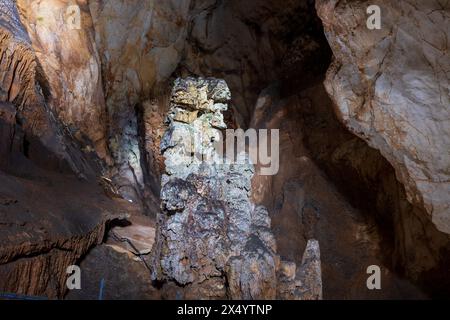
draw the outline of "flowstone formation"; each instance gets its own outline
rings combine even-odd
[[[35,296],[52,299],[63,298],[67,290],[67,267],[76,263],[94,246],[102,242],[107,222],[120,217],[127,207],[108,198],[97,184],[96,173],[99,169],[97,161],[83,153],[76,142],[56,116],[49,105],[49,94],[56,94],[51,90],[33,44],[22,23],[15,0],[1,0],[0,5],[0,292]]]
[[[321,298],[320,260],[318,243],[313,241],[308,246],[302,267],[298,271],[293,263],[281,262],[277,252],[276,243],[270,227],[271,222],[266,207],[256,206],[251,202],[251,182],[255,167],[248,161],[239,161],[235,163],[224,161],[218,147],[221,143],[221,130],[226,128],[222,112],[226,110],[231,97],[227,84],[222,79],[176,79],[172,93],[170,110],[166,119],[168,127],[162,139],[161,150],[165,158],[166,172],[162,177],[161,202],[161,211],[158,215],[156,241],[153,248],[152,279],[162,283],[162,290],[168,298],[241,299],[308,298],[316,299]],[[241,159],[247,159],[245,154],[240,154]]]

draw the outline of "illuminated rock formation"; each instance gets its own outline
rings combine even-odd
[[[153,255],[153,279],[164,282],[170,294],[187,298],[273,299],[277,296],[277,271],[281,262],[276,253],[276,243],[270,228],[270,219],[266,209],[251,202],[251,182],[254,172],[253,165],[249,163],[238,163],[224,164],[220,163],[214,146],[225,126],[221,112],[227,109],[230,93],[224,81],[213,79],[197,79],[176,79],[172,93],[171,106],[167,119],[168,127],[161,144],[161,149],[166,159],[166,174],[162,177],[161,206],[162,211],[157,218],[157,232]],[[321,298],[321,281],[319,249],[317,242],[313,242],[304,258],[309,261],[309,255],[313,255],[316,264],[312,273],[309,262],[305,262],[304,273],[315,281],[312,285],[304,274],[298,283],[304,291],[295,286],[296,276],[283,281],[293,285],[289,287],[280,281],[279,292],[287,291],[298,298]]]

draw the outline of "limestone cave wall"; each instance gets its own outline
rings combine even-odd
[[[105,241],[105,224],[130,209],[154,222],[160,214],[161,177],[166,170],[160,150],[174,79],[190,77],[213,77],[225,80],[232,94],[224,119],[229,128],[280,129],[280,172],[273,176],[255,176],[252,181],[252,201],[267,208],[280,257],[300,265],[309,239],[317,239],[321,247],[323,298],[411,298],[449,294],[450,173],[449,67],[450,5],[439,1],[337,0],[164,0],[4,0],[0,5],[0,137],[1,163],[0,224],[11,243],[0,245],[0,274],[13,274],[17,282],[0,283],[0,288],[31,294],[63,295],[64,265],[81,260],[92,246]],[[67,201],[51,209],[33,212],[34,201],[18,195],[32,189],[44,194],[58,194]],[[379,294],[365,290],[365,268],[373,263],[383,267],[387,290]],[[365,24],[369,3],[382,7],[382,29],[370,31]],[[40,282],[31,269],[35,262],[42,266],[37,273],[50,273],[52,263],[58,265],[56,277]],[[67,19],[72,19],[71,5],[79,9],[80,24],[74,27]],[[20,238],[20,227],[31,226],[28,240]],[[19,222],[11,213],[24,211],[25,222]],[[38,196],[44,208],[53,200]]]

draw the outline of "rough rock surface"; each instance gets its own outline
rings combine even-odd
[[[450,37],[450,5],[437,1],[359,1],[355,3],[350,1],[321,0],[316,3],[318,13],[323,22],[327,37],[334,54],[334,61],[327,74],[326,88],[335,103],[337,115],[347,128],[377,149],[395,167],[397,178],[404,184],[409,202],[424,209],[440,231],[450,233],[450,173],[449,169],[450,161],[449,145],[450,129],[449,107],[450,103],[448,67],[450,60],[447,44]],[[370,5],[379,5],[382,12],[382,25],[380,30],[369,30],[366,26],[366,8]]]
[[[85,151],[94,152],[105,161],[109,161],[105,138],[106,132],[106,111],[102,85],[100,61],[95,44],[94,31],[87,1],[48,0],[40,1],[18,0],[17,3],[22,21],[28,33],[40,67],[42,82],[45,82],[45,94],[48,105],[72,136],[84,144]],[[74,3],[79,10],[79,27],[76,23],[78,18],[71,8]]]
[[[251,1],[232,0],[228,1],[193,0],[174,1],[104,0],[91,0],[89,5],[95,30],[96,43],[101,61],[109,125],[108,142],[114,161],[113,179],[121,193],[127,198],[137,202],[142,198],[149,198],[149,193],[158,198],[160,182],[159,178],[163,171],[160,165],[161,159],[158,155],[159,144],[158,121],[151,130],[146,126],[148,117],[166,115],[171,84],[175,77],[202,76],[220,77],[226,80],[234,94],[230,114],[234,114],[233,121],[244,127],[248,122],[258,93],[270,81],[290,74],[293,66],[313,65],[308,63],[311,56],[321,56],[320,47],[311,34],[322,32],[315,16],[313,4],[302,0],[292,0],[281,3],[277,0]],[[156,210],[155,206],[150,206],[149,213]]]
[[[322,84],[323,76],[313,82],[308,81],[299,87],[289,82],[275,84],[262,91],[257,101],[251,126],[255,128],[280,128],[280,170],[276,176],[255,176],[253,180],[253,201],[267,207],[270,213],[272,229],[277,242],[278,253],[283,260],[291,262],[279,269],[288,274],[301,274],[291,266],[293,261],[301,267],[310,238],[320,242],[320,256],[324,299],[415,299],[424,297],[423,293],[405,280],[395,271],[403,266],[412,275],[428,270],[431,264],[435,267],[439,254],[428,246],[430,241],[439,249],[446,241],[434,233],[428,224],[416,219],[416,214],[402,197],[402,186],[397,182],[389,165],[377,151],[368,147],[366,143],[347,131],[335,118],[331,101]],[[368,290],[366,286],[366,268],[374,263],[382,268],[383,290]]]
[[[97,164],[87,160],[76,141],[71,136],[64,126],[57,121],[52,110],[48,105],[46,100],[48,88],[44,73],[36,56],[36,52],[33,47],[24,27],[20,22],[19,14],[14,1],[6,1],[1,3],[2,13],[0,17],[0,42],[1,62],[0,73],[1,77],[0,88],[0,101],[10,103],[15,106],[14,121],[20,128],[16,133],[22,132],[22,137],[24,148],[23,152],[33,161],[42,166],[74,171],[78,175],[84,177],[95,177],[97,169]],[[10,138],[19,139],[18,135]],[[5,160],[7,155],[3,154]]]
[[[256,206],[250,201],[251,191],[251,179],[254,172],[253,165],[246,161],[231,163],[220,163],[221,158],[214,146],[220,135],[219,128],[225,128],[221,114],[230,99],[229,89],[223,80],[189,78],[176,80],[172,94],[171,105],[167,120],[169,126],[162,140],[161,149],[166,159],[166,175],[162,177],[161,204],[162,211],[157,218],[157,232],[153,255],[153,279],[166,283],[169,294],[185,298],[199,298],[268,299],[277,297],[277,273],[280,264],[267,210],[261,206]],[[304,270],[303,285],[313,292],[307,298],[321,298],[321,280],[319,253],[316,246],[316,267],[311,270]],[[295,285],[289,288],[285,286],[279,288],[278,292],[295,290]],[[295,276],[287,282],[296,280]],[[299,294],[299,298],[306,297]]]
[[[5,102],[2,106],[2,113],[6,118],[3,120],[14,126],[16,119],[19,119],[24,130],[30,138],[35,137],[40,140],[45,147],[52,149],[56,153],[63,153],[61,146],[52,143],[55,139],[55,129],[48,114],[47,114],[44,106],[44,101],[39,86],[37,64],[34,52],[31,47],[31,42],[23,26],[20,21],[18,12],[14,1],[4,1],[0,7],[0,43],[1,57],[0,72],[1,76],[0,89],[0,101]],[[1,143],[9,143],[13,137],[11,136]],[[7,104],[14,104],[15,106],[7,106]]]
[[[296,264],[293,262],[282,261],[278,272],[278,291],[277,298],[288,300],[320,300],[323,298],[321,261],[319,244],[317,240],[309,240],[302,258],[299,270],[297,270]]]
[[[301,32],[306,30],[314,32],[312,24],[315,19],[312,4],[302,0],[291,0],[281,3],[275,0],[255,1],[214,1],[208,0],[156,1],[120,0],[114,1],[94,0],[89,3],[96,32],[96,40],[103,65],[104,78],[108,80],[106,92],[109,108],[120,116],[120,110],[128,110],[143,97],[157,98],[174,72],[210,76],[218,75],[226,80],[234,94],[233,99],[240,107],[238,112],[241,123],[248,122],[257,95],[267,81],[289,71],[291,66],[305,63],[308,57],[317,53],[318,45],[312,37]],[[289,59],[279,59],[289,53]]]
[[[105,84],[105,93],[109,127],[108,132],[108,145],[114,161],[113,180],[125,197],[136,202],[141,200],[148,201],[148,193],[159,194],[160,176],[161,170],[154,155],[159,153],[159,146],[156,142],[156,126],[150,129],[144,125],[146,119],[154,114],[154,105],[163,105],[163,95],[158,92],[178,66],[185,43],[189,5],[190,1],[161,1],[121,0],[115,1],[96,0],[88,2],[95,30],[95,41],[101,60],[102,73]],[[159,116],[166,112],[159,107]],[[141,140],[150,141],[149,145]],[[141,131],[145,126],[148,131]],[[157,147],[152,149],[152,145]]]
[[[369,31],[365,27],[367,1],[321,0],[316,3],[335,56],[326,84],[341,122],[383,154],[368,147],[364,141],[350,134],[330,116],[332,106],[320,86],[307,87],[317,83],[313,78],[318,70],[321,77],[329,64],[329,49],[312,1],[296,0],[159,1],[117,0],[2,0],[0,6],[0,165],[8,185],[16,182],[28,191],[46,180],[47,192],[57,193],[61,178],[54,171],[73,172],[90,180],[109,169],[102,182],[107,182],[115,197],[119,193],[149,214],[158,212],[161,174],[165,168],[159,150],[163,130],[163,117],[168,111],[171,79],[182,76],[224,77],[234,94],[224,121],[229,127],[247,127],[254,112],[262,117],[251,126],[280,128],[283,159],[278,176],[255,180],[253,196],[268,208],[272,219],[271,227],[277,241],[277,253],[283,258],[277,273],[277,296],[293,297],[297,276],[301,267],[305,248],[312,238],[320,242],[324,298],[383,298],[416,297],[416,291],[391,273],[391,265],[430,289],[438,286],[448,297],[449,236],[436,229],[431,220],[444,232],[448,201],[448,72],[444,69],[449,63],[445,41],[448,37],[448,5],[440,1],[372,1],[382,7],[382,30]],[[383,273],[383,293],[367,292],[364,266],[373,263],[390,266]],[[58,205],[57,216],[68,217],[68,228],[99,222],[97,213],[78,220]],[[108,261],[118,261],[118,270],[127,270],[127,264],[100,248],[86,264],[95,269],[95,261],[108,257]],[[71,4],[79,5],[81,16],[80,29],[73,30],[67,23],[74,16],[65,10]],[[43,214],[50,241],[62,241],[52,219]],[[82,228],[85,239],[77,250],[69,238],[70,247],[79,254],[92,239],[89,228]],[[276,81],[284,84],[275,96],[264,91],[255,103],[262,89]],[[185,124],[202,113],[181,112],[177,118]],[[50,174],[39,170],[23,171],[28,161],[51,170]],[[117,282],[136,283],[131,271]],[[399,180],[406,186],[409,202],[391,167],[382,156],[391,163]],[[15,223],[11,214],[3,220],[6,230]],[[45,250],[33,253],[33,259],[48,259]],[[57,294],[56,285],[62,278],[59,272],[49,291]],[[235,272],[232,277],[249,280],[253,275]],[[247,262],[238,260],[232,263],[237,271]],[[197,171],[203,181],[208,171]],[[90,196],[76,190],[74,197]],[[98,278],[91,277],[95,292]],[[98,191],[91,180],[89,190]],[[328,173],[326,178],[314,163]],[[15,203],[9,194],[5,203]],[[344,190],[347,199],[334,189]],[[60,267],[62,259],[51,260]],[[43,283],[32,286],[42,291]],[[139,289],[143,297],[150,293]]]
[[[66,291],[67,267],[76,263],[90,248],[103,240],[106,221],[112,219],[118,211],[96,185],[88,185],[72,176],[63,176],[33,168],[32,163],[25,163],[28,169],[20,172],[20,176],[8,175],[0,170],[0,236],[1,240],[0,255],[0,292],[41,296],[49,298],[61,298]],[[83,198],[83,202],[78,201]]]
[[[68,300],[145,300],[162,299],[159,290],[153,286],[149,275],[149,271],[142,263],[131,260],[126,253],[120,252],[107,245],[99,245],[92,249],[80,265],[83,272],[82,280],[83,284],[81,290],[71,290],[64,298]]]
[[[95,300],[99,299],[110,300],[126,300],[135,299],[139,300],[162,299],[159,289],[152,284],[149,267],[150,253],[155,237],[154,219],[143,215],[137,204],[122,201],[127,213],[125,218],[111,221],[108,225],[104,243],[93,248],[79,264],[82,271],[82,286],[80,290],[72,290],[67,293],[65,299]]]
[[[5,293],[12,293],[43,296],[50,298],[61,298],[66,290],[65,282],[67,277],[66,268],[75,263],[94,245],[102,241],[106,221],[115,217],[120,211],[120,205],[114,204],[105,195],[95,181],[95,177],[99,172],[99,168],[94,161],[83,154],[76,142],[62,127],[47,104],[46,97],[46,86],[42,72],[29,38],[19,18],[19,14],[14,1],[7,0],[0,3],[0,151],[0,292]]]
[[[361,217],[366,220],[372,233],[378,233],[380,252],[376,254],[383,259],[388,268],[412,279],[431,292],[441,291],[441,294],[446,295],[448,285],[444,270],[448,269],[447,259],[450,242],[450,236],[439,231],[429,218],[424,209],[413,205],[408,201],[403,185],[396,178],[394,169],[379,151],[368,146],[366,142],[349,132],[337,118],[333,109],[333,103],[329,98],[322,84],[322,78],[318,80],[317,85],[301,91],[297,96],[300,105],[298,114],[303,133],[303,142],[313,160],[342,194],[346,196],[346,201],[360,212]],[[325,242],[321,240],[321,249],[326,253]],[[406,297],[407,291],[399,293]]]
[[[34,153],[40,153],[46,150],[41,148],[33,149],[39,140],[33,142],[27,147],[25,133],[20,125],[16,123],[16,106],[10,103],[0,102],[0,239],[0,292],[40,296],[48,298],[61,298],[67,289],[65,283],[67,277],[66,268],[76,263],[90,248],[103,240],[105,225],[107,221],[119,216],[121,205],[112,203],[94,181],[81,180],[70,172],[68,167],[63,174],[57,167],[52,170],[42,168],[32,161]],[[61,160],[55,155],[50,153],[37,156],[40,158]]]

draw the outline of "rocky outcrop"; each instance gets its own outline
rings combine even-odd
[[[40,76],[45,83],[45,92],[47,104],[71,135],[84,145],[84,152],[93,152],[104,161],[109,162],[109,156],[106,144],[106,111],[102,85],[100,60],[97,51],[94,35],[94,31],[89,8],[85,1],[52,0],[38,1],[18,0],[17,4],[21,14],[21,18],[31,41],[30,43],[34,51],[41,70]]]
[[[224,143],[219,129],[227,128],[223,122],[222,111],[226,110],[231,95],[225,81],[213,79],[197,79],[177,79],[172,93],[171,106],[167,119],[168,128],[162,140],[161,149],[166,159],[166,174],[162,177],[161,204],[162,211],[157,218],[157,232],[153,255],[153,280],[164,282],[168,292],[178,297],[191,298],[272,299],[288,291],[298,298],[321,298],[320,253],[316,242],[305,256],[305,268],[298,284],[311,295],[294,291],[299,288],[291,284],[297,280],[296,276],[285,278],[278,288],[277,275],[280,263],[274,238],[270,228],[270,220],[267,210],[261,206],[256,206],[250,201],[251,191],[251,179],[254,173],[253,165],[243,158],[239,161],[228,163],[218,151],[217,145]],[[314,260],[312,269],[310,259]]]
[[[316,4],[318,13],[323,22],[326,34],[334,54],[334,61],[327,74],[326,87],[335,104],[338,116],[348,129],[366,141],[371,146],[379,150],[395,169],[397,178],[404,184],[409,201],[415,206],[425,209],[429,217],[440,231],[450,234],[449,179],[450,155],[448,151],[450,131],[449,112],[449,77],[445,67],[450,65],[447,43],[450,36],[448,21],[450,17],[450,7],[437,1],[402,1],[394,3],[390,1],[361,1],[355,4],[348,1],[320,0]],[[381,9],[381,30],[369,30],[366,26],[366,10],[369,5],[378,5]]]
[[[184,286],[183,298],[224,298],[228,295],[232,298],[256,299],[274,298],[276,294],[276,246],[270,230],[270,221],[264,208],[257,208],[249,201],[250,181],[254,170],[250,164],[230,165],[218,163],[219,155],[214,147],[214,142],[222,143],[219,129],[225,128],[221,111],[226,110],[230,95],[227,85],[222,81],[211,79],[177,79],[172,93],[171,106],[167,119],[169,127],[162,140],[161,149],[166,159],[166,175],[162,177],[161,204],[162,213],[158,215],[157,236],[155,246],[153,279],[160,281],[169,281]]]
[[[329,98],[320,80],[316,86],[301,91],[298,97],[301,106],[298,120],[305,133],[302,139],[312,159],[346,198],[353,208],[357,208],[369,225],[374,225],[368,229],[378,233],[380,251],[377,256],[382,257],[388,268],[415,280],[429,290],[447,292],[446,277],[442,271],[447,269],[446,257],[450,244],[448,235],[439,231],[429,218],[424,209],[413,205],[407,199],[404,186],[397,180],[394,169],[379,151],[368,146],[366,142],[349,132],[336,116],[333,107],[333,103]],[[321,250],[326,252],[324,241],[321,241]],[[413,294],[414,290],[404,290],[409,292]]]
[[[164,283],[164,291],[171,297],[276,297],[286,299],[321,298],[319,272],[323,277],[325,298],[375,298],[387,296],[366,291],[364,266],[371,264],[387,265],[382,283],[388,297],[415,297],[415,289],[405,288],[391,271],[397,269],[419,282],[446,287],[446,262],[450,246],[446,221],[448,214],[448,79],[445,66],[449,64],[446,48],[448,7],[437,1],[405,1],[393,4],[382,0],[373,1],[382,8],[382,30],[365,29],[367,1],[322,0],[315,2],[335,57],[325,83],[341,123],[361,138],[347,132],[331,115],[332,106],[320,83],[331,55],[312,1],[240,0],[215,1],[205,0],[168,1],[108,0],[4,0],[0,5],[0,169],[5,186],[25,191],[41,189],[76,206],[75,198],[96,203],[104,199],[101,193],[94,197],[74,187],[98,194],[95,178],[102,174],[101,181],[112,197],[123,197],[150,216],[158,212],[160,194],[163,199],[153,276]],[[99,212],[110,212],[107,205],[79,208],[92,213],[91,217],[69,213],[63,204],[38,193],[44,200],[36,205],[49,209],[47,213],[31,206],[25,198],[16,199],[9,193],[0,212],[6,232],[11,227],[1,270],[3,279],[26,279],[15,288],[12,282],[2,284],[5,290],[60,296],[63,266],[78,259],[101,235],[104,221]],[[253,177],[253,166],[207,166],[197,156],[202,153],[215,158],[214,145],[224,127],[281,128],[281,168],[277,176]],[[174,96],[170,98],[170,81],[185,76],[219,77],[225,79],[233,92],[232,100],[223,80],[178,80]],[[28,246],[11,212],[26,211],[26,232],[35,241]],[[87,264],[95,270],[95,259],[120,260],[101,248]],[[55,171],[85,179],[86,184],[67,178],[69,193],[54,186],[67,184]],[[183,139],[192,135],[201,141],[200,147],[182,143]],[[50,276],[49,261],[58,266],[55,277]],[[61,233],[60,225],[67,225],[68,233]],[[163,119],[168,111],[166,135]],[[140,289],[144,297],[154,294]],[[90,278],[94,288],[97,274]],[[159,153],[161,144],[166,162]]]
[[[0,188],[0,292],[42,296],[49,298],[62,298],[66,290],[67,267],[76,263],[94,245],[102,241],[106,222],[118,216],[121,205],[112,203],[105,195],[94,179],[100,170],[95,161],[84,154],[77,142],[60,123],[47,103],[50,92],[47,81],[25,29],[21,23],[15,2],[7,0],[0,4]]]
[[[148,117],[155,115],[155,108],[161,118],[164,114],[164,85],[175,70],[180,62],[185,43],[189,6],[190,1],[157,1],[123,0],[115,1],[96,0],[88,2],[95,30],[95,41],[101,60],[102,74],[105,85],[106,106],[108,115],[108,145],[114,161],[114,168],[111,173],[114,182],[123,196],[135,202],[144,202],[155,201],[146,193],[159,194],[160,177],[161,169],[154,155],[159,153],[157,126],[145,129]],[[151,207],[149,213],[154,214],[155,208]],[[153,122],[159,126],[163,122]],[[151,147],[157,145],[156,149]]]
[[[309,240],[302,258],[298,271],[295,262],[290,262],[282,261],[278,273],[277,297],[280,299],[291,300],[320,300],[323,298],[322,294],[322,274],[319,244],[317,240]]]
[[[220,1],[198,0],[172,1],[116,1],[94,0],[89,3],[96,36],[96,42],[102,64],[102,70],[110,128],[108,142],[115,164],[112,174],[113,180],[126,198],[135,201],[147,197],[147,192],[159,196],[159,178],[163,171],[160,165],[161,159],[158,155],[158,122],[153,120],[154,127],[143,132],[141,129],[148,115],[162,117],[167,111],[167,100],[170,96],[170,83],[175,77],[202,76],[220,77],[226,80],[234,94],[229,114],[230,121],[243,128],[248,124],[256,98],[262,88],[275,79],[298,75],[297,70],[303,66],[313,66],[310,58],[323,56],[314,34],[320,34],[324,43],[321,29],[312,4],[301,0],[297,0],[281,3],[275,0],[255,1]],[[150,143],[141,144],[140,139]],[[156,210],[152,207],[147,210],[151,212]]]
[[[39,139],[27,144],[26,133],[16,121],[17,112],[15,104],[0,102],[0,243],[0,292],[39,296],[49,298],[62,298],[67,289],[65,282],[67,278],[67,267],[76,263],[93,246],[103,241],[107,221],[117,218],[121,212],[121,204],[111,202],[95,182],[81,179],[70,173],[70,168],[65,167],[66,172],[62,174],[57,167],[52,170],[45,169],[32,161],[34,152],[41,152],[46,149],[32,149],[39,145]],[[58,155],[50,154],[38,154],[40,158],[62,162]],[[46,167],[51,167],[53,161],[49,161]]]
[[[431,223],[420,219],[421,215],[406,202],[402,185],[396,181],[392,168],[382,156],[363,141],[346,130],[335,117],[331,101],[322,83],[324,78],[318,77],[314,82],[292,87],[290,81],[275,84],[263,90],[258,98],[251,126],[255,128],[273,129],[280,128],[280,169],[275,176],[254,176],[252,184],[252,200],[267,207],[271,217],[272,229],[277,242],[277,251],[283,260],[295,262],[299,267],[303,263],[306,248],[314,238],[320,242],[320,256],[324,299],[415,299],[424,297],[423,293],[397,274],[405,270],[409,277],[424,275],[439,265],[440,251],[445,248],[447,241],[435,231]],[[373,264],[379,265],[383,271],[383,290],[367,290],[365,283],[367,277],[366,268]],[[283,272],[281,279],[300,273],[289,263],[279,269]]]
[[[6,103],[2,113],[7,117],[4,120],[13,126],[17,117],[20,121],[25,132],[31,137],[35,137],[40,140],[47,147],[57,153],[62,153],[61,149],[54,145],[52,146],[50,141],[54,139],[54,133],[51,121],[43,105],[42,89],[39,83],[39,73],[34,52],[31,47],[31,42],[23,26],[20,21],[18,12],[14,1],[4,1],[0,6],[0,50],[1,56],[0,72],[1,76],[0,89],[0,101]],[[7,107],[6,104],[15,104],[15,107]],[[7,140],[2,143],[8,143],[11,139]],[[5,112],[11,114],[7,116]]]
[[[102,242],[107,221],[119,217],[121,203],[113,204],[95,184],[88,184],[70,176],[63,176],[33,168],[32,163],[26,163],[28,168],[27,172],[21,172],[21,177],[6,174],[0,170],[0,236],[2,244],[0,248],[0,292],[21,294],[61,299],[66,291],[67,267],[78,263],[81,257],[93,246]]]
[[[19,151],[25,154],[29,159],[43,167],[72,171],[81,177],[96,177],[96,171],[100,171],[96,163],[90,160],[81,151],[77,141],[72,138],[66,127],[61,125],[54,115],[46,100],[49,93],[48,82],[37,58],[29,37],[19,18],[19,14],[14,1],[5,1],[0,7],[2,11],[0,17],[0,54],[1,59],[0,76],[0,101],[10,103],[15,106],[14,125],[21,127],[16,130],[17,134],[15,138],[18,144],[23,144],[23,148]],[[9,154],[2,154],[4,159],[8,158]],[[23,134],[19,138],[19,132]]]

